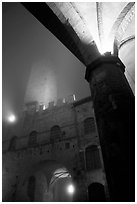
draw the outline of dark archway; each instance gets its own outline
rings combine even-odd
[[[30,176],[28,183],[28,188],[27,193],[29,198],[31,202],[33,202],[35,197],[35,190],[36,180],[34,176]]]
[[[93,183],[88,186],[88,197],[89,201],[94,202],[105,202],[106,200],[105,192],[104,187],[102,184],[95,182],[97,183]]]

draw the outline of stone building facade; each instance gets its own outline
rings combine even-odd
[[[3,194],[3,201],[22,201],[26,202],[37,201],[93,201],[106,201],[109,199],[105,174],[103,166],[103,162],[96,124],[94,114],[91,98],[90,96],[79,101],[75,101],[73,96],[65,100],[58,100],[57,103],[51,102],[47,108],[43,105],[38,105],[37,102],[32,102],[27,104],[22,117],[22,122],[21,137],[14,136],[9,140],[3,142],[3,184],[2,188]],[[68,183],[73,184],[75,188],[74,195],[68,195],[65,189]]]

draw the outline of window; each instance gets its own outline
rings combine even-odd
[[[98,147],[95,145],[91,145],[93,146],[90,146],[86,148],[86,166],[87,170],[93,170],[101,168],[101,162],[100,158],[99,151]]]
[[[95,130],[95,122],[93,117],[89,118],[86,118],[84,121],[84,133],[87,134],[94,132],[95,132],[96,128]]]
[[[37,132],[36,131],[32,131],[29,136],[29,146],[32,146],[36,144],[37,142]]]
[[[15,151],[16,147],[17,136],[13,136],[10,141],[9,147],[8,150],[11,151]]]
[[[34,200],[35,192],[35,188],[36,180],[34,176],[30,176],[28,181],[28,185],[27,194],[31,202],[35,201]]]
[[[61,137],[61,131],[60,127],[56,125],[57,126],[53,126],[50,131],[50,142],[53,143],[56,141],[58,141]]]

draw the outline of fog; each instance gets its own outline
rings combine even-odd
[[[90,91],[88,83],[85,79],[85,66],[51,33],[19,3],[8,3],[4,2],[2,5],[2,104],[3,112],[2,116],[3,121],[7,122],[7,117],[11,114],[15,114],[17,118],[25,102],[34,101],[42,102],[46,104],[51,101],[66,97],[69,95],[75,94],[77,100],[90,95]],[[126,67],[125,73],[134,93],[135,85],[134,74],[135,68],[135,47],[134,41],[126,44],[120,49],[119,56]],[[134,32],[134,18],[133,20],[122,39],[126,38]]]
[[[3,14],[2,23],[2,90],[3,100],[2,98],[3,106],[3,120],[6,118],[8,113],[11,112],[18,114],[22,107],[24,103],[32,100],[43,101],[47,103],[52,100],[56,100],[58,98],[67,96],[75,93],[77,101],[78,100],[91,94],[90,92],[88,84],[84,78],[85,72],[85,66],[58,40],[41,24],[19,3],[2,3],[2,16]]]

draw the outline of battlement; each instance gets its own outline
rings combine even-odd
[[[72,95],[70,95],[64,98],[60,98],[56,100],[58,101],[51,101],[47,104],[43,102],[40,103],[36,101],[32,101],[25,104],[23,110],[26,112],[32,113],[45,111],[46,110],[50,110],[56,107],[62,107],[64,105],[74,103],[76,100],[76,98],[74,94]]]

